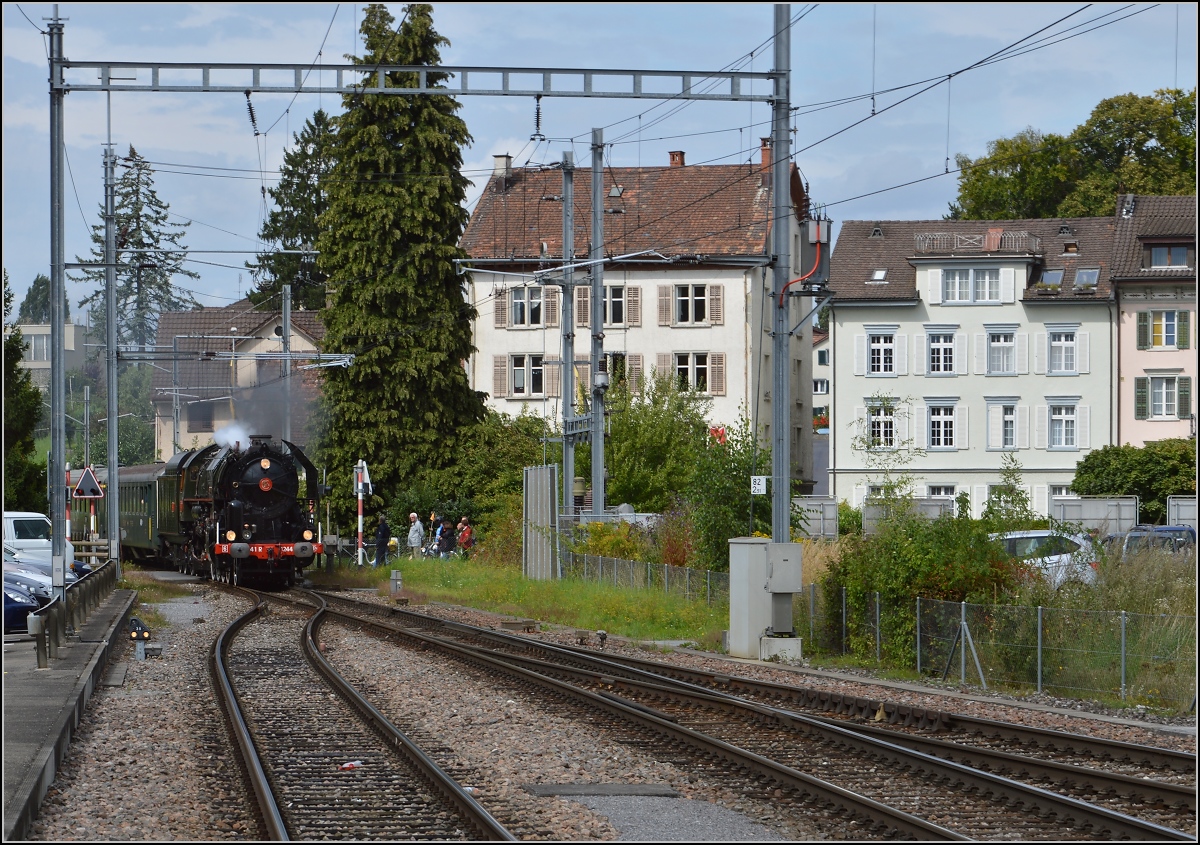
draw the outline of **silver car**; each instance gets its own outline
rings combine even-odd
[[[36,553],[17,549],[5,542],[3,548],[4,560],[6,566],[11,563],[28,570],[45,575],[47,577],[52,577],[52,562]],[[65,583],[69,585],[77,582],[80,576],[72,567],[66,567],[65,572]]]
[[[1048,529],[1009,532],[990,535],[989,539],[998,541],[1008,555],[1037,569],[1051,587],[1057,589],[1068,583],[1094,584],[1098,567],[1099,551],[1090,537],[1082,534],[1070,534]]]
[[[54,595],[51,578],[41,573],[10,562],[6,559],[4,565],[4,579],[6,583],[15,583],[22,587],[34,597],[40,606],[44,606],[52,600]]]

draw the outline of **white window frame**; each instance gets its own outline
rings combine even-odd
[[[539,398],[546,396],[546,367],[545,356],[538,354],[519,354],[510,356],[510,388],[507,394],[512,398]],[[538,385],[539,381],[541,390],[535,390]]]
[[[1077,423],[1078,419],[1077,405],[1066,403],[1048,404],[1048,415],[1047,448],[1053,450],[1077,450],[1079,440]]]
[[[32,362],[44,362],[50,360],[50,335],[44,334],[31,334],[29,337],[29,356],[28,360]]]
[[[705,325],[709,323],[708,294],[708,286],[704,284],[678,284],[673,286],[674,298],[674,325]],[[697,318],[698,310],[703,313]]]
[[[628,305],[626,285],[605,285],[604,290],[604,310],[605,324],[611,326],[622,326],[626,324],[628,319]]]
[[[895,333],[874,332],[867,335],[867,376],[896,376],[896,337]]]
[[[957,268],[942,270],[942,302],[959,304],[976,303],[999,304],[1002,300],[1000,268]]]
[[[986,373],[990,376],[998,375],[1005,376],[1017,375],[1017,335],[1015,331],[1007,330],[989,329],[986,333]],[[1007,363],[1008,367],[1002,366]]]
[[[709,352],[678,352],[672,354],[673,370],[679,385],[705,393],[710,393],[712,386],[711,370],[712,360]]]
[[[999,406],[1001,410],[1001,435],[999,447],[1004,450],[1015,450],[1017,446],[1017,408],[1015,404],[1004,404]]]
[[[867,406],[867,433],[873,449],[884,450],[897,449],[897,418],[895,405],[876,405]]]
[[[544,324],[545,312],[545,297],[544,288],[540,286],[526,286],[512,289],[511,294],[510,309],[511,327],[518,328],[529,328],[540,327]]]
[[[1178,349],[1178,310],[1151,310],[1151,349]],[[1168,340],[1168,327],[1170,332],[1170,340]]]
[[[927,497],[940,498],[954,499],[958,490],[955,485],[929,485],[927,488]]]
[[[1047,347],[1048,351],[1047,370],[1047,375],[1075,375],[1079,372],[1078,367],[1079,363],[1078,334],[1075,330],[1068,330],[1061,329],[1047,331]]]
[[[829,380],[822,378],[813,379],[813,395],[825,395],[829,394]]]
[[[956,406],[952,404],[933,404],[928,406],[928,447],[931,451],[954,450],[958,448],[955,437],[956,425]]]
[[[1162,376],[1150,375],[1149,380],[1149,420],[1178,420],[1178,376]]]
[[[927,374],[935,376],[955,375],[956,371],[956,337],[954,332],[932,332],[927,335]],[[937,367],[935,370],[935,350],[937,354]]]
[[[1072,491],[1070,485],[1055,485],[1053,484],[1048,486],[1048,494],[1051,499],[1058,498],[1065,498],[1070,497],[1077,498],[1076,494]]]

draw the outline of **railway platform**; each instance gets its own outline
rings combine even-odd
[[[3,656],[3,789],[4,795],[3,836],[5,842],[24,839],[71,743],[90,698],[102,680],[111,654],[122,639],[137,594],[132,590],[115,590],[90,615],[69,644],[61,646],[47,669],[39,669],[33,637],[5,634]]]

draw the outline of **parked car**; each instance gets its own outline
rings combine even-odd
[[[1122,535],[1109,535],[1105,543],[1111,542],[1110,549],[1118,552],[1123,556],[1133,554],[1148,549],[1161,549],[1172,553],[1194,550],[1197,543],[1197,532],[1188,525],[1170,525],[1166,526],[1148,525],[1139,525]]]
[[[49,562],[52,556],[51,521],[45,514],[20,511],[3,511],[4,542],[26,556],[42,558]],[[75,562],[75,549],[68,536],[66,540],[65,554],[67,560]]]
[[[26,632],[28,628],[27,620],[29,613],[38,609],[38,603],[26,590],[19,586],[6,581],[4,585],[5,602],[4,607],[4,633],[19,632]]]
[[[990,539],[998,541],[1008,555],[1037,569],[1052,588],[1057,589],[1068,583],[1094,584],[1098,567],[1099,551],[1090,537],[1080,534],[1066,534],[1059,531],[1044,529],[1008,532],[990,535]]]
[[[52,564],[49,559],[41,556],[36,552],[31,553],[17,550],[5,541],[4,546],[4,559],[6,563],[11,562],[23,568],[32,570],[52,578]],[[75,565],[65,570],[65,583],[69,585],[78,581],[82,574]]]
[[[12,583],[23,588],[33,596],[40,606],[44,606],[52,600],[54,595],[51,578],[39,572],[19,566],[6,560],[4,564],[4,580],[6,584]]]

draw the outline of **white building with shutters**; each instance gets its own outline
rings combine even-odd
[[[1003,456],[1016,457],[1035,511],[1048,514],[1050,497],[1069,495],[1076,465],[1089,451],[1117,441],[1116,321],[1110,271],[1114,224],[1112,217],[1079,219],[992,221],[846,221],[842,226],[831,261],[830,289],[835,293],[830,345],[833,355],[830,494],[857,507],[884,483],[881,465],[911,477],[913,495],[951,498],[968,492],[975,517],[999,486]]]
[[[605,252],[603,312],[599,325],[592,313],[588,271],[576,271],[573,299],[575,387],[592,383],[592,333],[602,331],[605,363],[613,383],[625,379],[636,394],[653,372],[668,373],[711,398],[711,424],[732,424],[745,412],[767,443],[770,439],[771,409],[769,220],[771,205],[768,149],[764,149],[762,164],[686,167],[682,153],[672,153],[670,167],[605,168]],[[474,337],[477,350],[468,363],[473,388],[486,393],[491,408],[514,417],[524,411],[562,422],[564,398],[562,394],[562,286],[533,274],[562,266],[562,172],[556,168],[512,169],[509,157],[497,156],[497,166],[461,241],[470,258],[469,300],[477,312]],[[811,326],[800,326],[792,339],[791,374],[793,475],[798,479],[811,480]],[[575,173],[575,262],[585,262],[591,248],[591,171],[583,167]],[[792,194],[796,213],[788,222],[798,235],[798,216],[806,206],[798,175],[793,167]],[[812,304],[806,299],[789,299],[789,325],[798,325]]]

